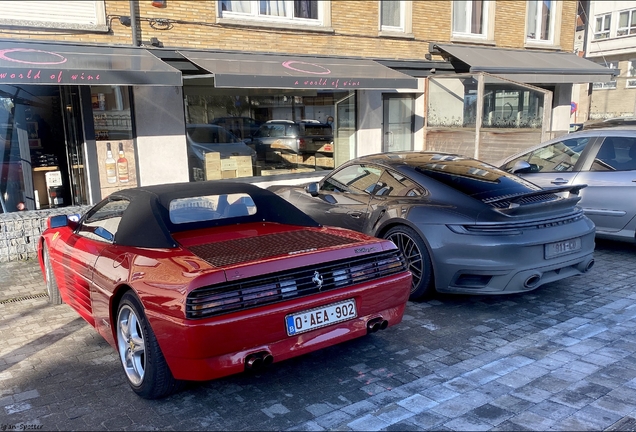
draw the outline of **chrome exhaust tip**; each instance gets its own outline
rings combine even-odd
[[[528,288],[532,288],[536,287],[539,283],[541,279],[541,275],[540,274],[536,274],[527,278],[524,283],[524,287]]]
[[[257,355],[251,355],[246,358],[245,365],[246,369],[251,370],[257,370],[261,369],[263,365],[263,361],[261,357]]]
[[[389,323],[387,320],[383,320],[380,326],[380,330],[384,330],[385,329],[388,327]]]
[[[273,355],[272,355],[268,353],[264,355],[262,361],[263,359],[263,367],[266,367],[272,364],[273,362]]]
[[[367,332],[370,333],[374,333],[382,329],[386,328],[387,325],[388,327],[388,322],[382,319],[384,318],[380,317],[369,320],[367,324]],[[385,321],[387,323],[385,327],[381,327]]]

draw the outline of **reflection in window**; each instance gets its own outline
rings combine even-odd
[[[540,0],[533,0],[528,2],[527,25],[527,39],[533,41],[552,41],[552,31],[554,16],[554,1]]]
[[[113,200],[106,203],[88,215],[79,228],[78,233],[83,236],[94,240],[103,241],[113,241],[123,214],[130,202],[126,200]]]
[[[606,137],[596,156],[592,165],[589,171],[627,171],[636,170],[636,138],[616,136],[617,137]]]
[[[242,193],[236,194],[228,194],[208,196],[191,197],[172,200],[169,206],[169,213],[170,221],[176,224],[209,221],[236,217],[247,216],[255,214],[257,209],[252,199],[248,194]]]
[[[510,173],[517,161],[526,161],[530,164],[530,168],[522,171],[523,173],[546,172],[567,172],[572,171],[582,152],[589,141],[589,138],[581,138],[577,139],[570,139],[554,143],[540,148],[508,162],[503,168]]]
[[[487,2],[482,0],[467,1],[453,1],[453,34],[476,35],[485,35],[486,25],[486,16],[487,10],[486,6]]]
[[[351,165],[337,172],[323,183],[321,190],[325,191],[346,192],[358,194],[367,193],[372,193],[380,177],[381,172],[378,168],[360,165]]]

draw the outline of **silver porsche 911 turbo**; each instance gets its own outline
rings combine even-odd
[[[587,272],[593,265],[595,227],[577,205],[579,192],[585,185],[558,187],[544,189],[517,176],[475,159],[457,155],[431,152],[395,152],[365,156],[349,161],[332,172],[319,182],[300,186],[273,186],[269,188],[323,225],[339,226],[392,240],[404,254],[413,275],[413,283],[410,300],[421,300],[435,292],[472,294],[505,294],[533,290],[546,283]]]

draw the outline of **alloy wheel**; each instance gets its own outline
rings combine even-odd
[[[416,242],[409,236],[402,232],[395,232],[386,238],[393,242],[403,254],[407,265],[407,269],[412,273],[412,282],[411,293],[413,293],[418,286],[424,274],[424,262],[422,258],[422,254]]]
[[[118,338],[117,336],[118,349],[124,370],[128,378],[132,384],[138,386],[143,382],[145,370],[145,362],[146,358],[145,353],[146,348],[140,321],[134,310],[128,305],[123,305],[120,310],[117,321],[117,326]]]

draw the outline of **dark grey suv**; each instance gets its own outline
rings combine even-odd
[[[333,140],[333,133],[330,125],[321,123],[316,121],[307,121],[295,122],[287,120],[270,120],[260,126],[259,130],[252,136],[250,140],[244,140],[249,144],[253,144],[259,159],[264,161],[267,152],[274,151],[279,151],[298,154],[304,151],[325,151],[320,149],[332,144]]]

